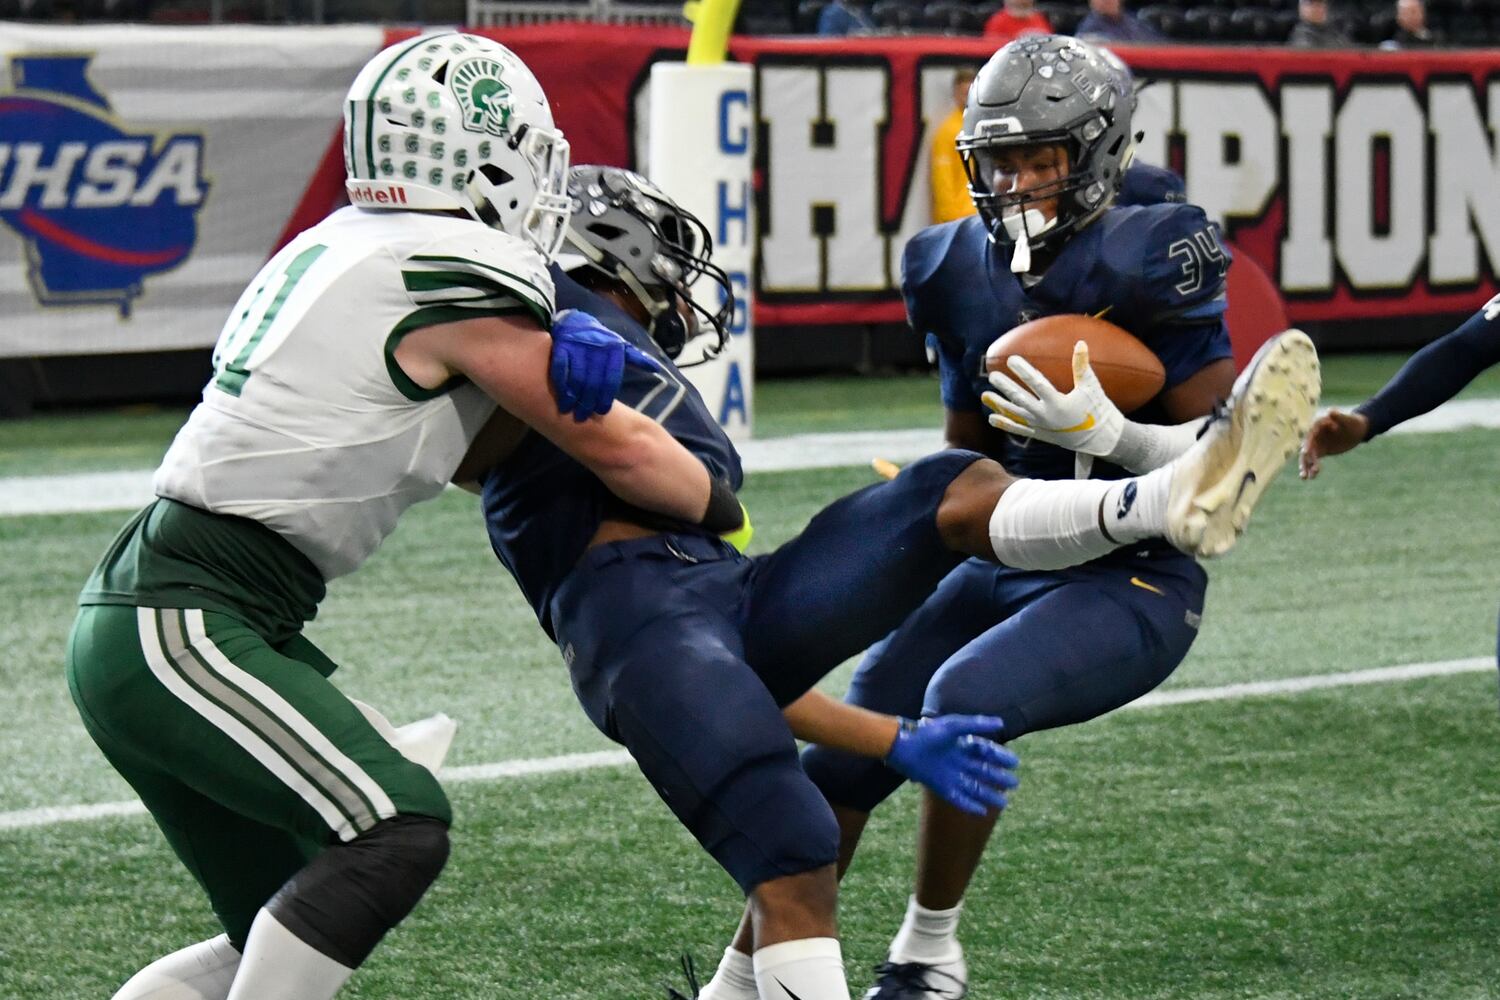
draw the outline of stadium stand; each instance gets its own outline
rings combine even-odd
[[[927,26],[922,5],[914,0],[878,0],[869,9],[877,26],[901,32],[910,32]]]
[[[927,29],[946,34],[978,34],[982,27],[981,9],[962,0],[936,0],[926,5],[924,13],[923,24]]]
[[[1056,32],[1063,34],[1072,33],[1088,12],[1087,4],[1043,4],[1038,7],[1046,16]]]

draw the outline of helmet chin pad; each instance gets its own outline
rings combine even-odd
[[[1011,240],[1015,242],[1024,236],[1034,239],[1052,228],[1056,225],[1056,218],[1046,218],[1041,211],[1035,208],[1026,208],[1025,210],[1002,215],[1001,222]]]

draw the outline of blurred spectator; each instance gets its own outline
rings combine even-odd
[[[930,154],[932,205],[931,217],[934,224],[964,218],[976,210],[968,191],[968,178],[956,147],[956,139],[961,127],[969,91],[977,72],[971,68],[960,68],[955,75],[952,94],[955,106],[935,130],[931,141]]]
[[[871,31],[876,27],[867,11],[853,0],[833,0],[820,13],[817,28],[817,34],[827,36],[842,36]]]
[[[1081,38],[1095,39],[1111,43],[1146,43],[1162,41],[1162,36],[1155,30],[1124,10],[1121,0],[1089,0],[1090,12],[1077,27],[1075,35]]]
[[[1381,43],[1380,48],[1385,50],[1421,48],[1428,48],[1441,44],[1441,38],[1425,24],[1425,5],[1422,0],[1398,0],[1395,9],[1396,30],[1393,37]]]
[[[1299,19],[1288,38],[1288,45],[1295,48],[1328,48],[1353,46],[1353,41],[1347,33],[1329,21],[1327,0],[1300,0],[1298,8]]]
[[[1050,34],[1053,30],[1048,18],[1042,13],[1036,10],[1033,0],[1006,0],[1002,8],[996,12],[984,23],[983,36],[1002,45],[1024,34]]]

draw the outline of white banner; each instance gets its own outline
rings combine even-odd
[[[383,44],[384,32],[373,26],[315,28],[102,26],[94,27],[4,25],[0,25],[0,356],[59,355],[192,348],[211,346],[237,296],[295,221],[299,227],[317,221],[332,204],[311,184],[327,154],[336,151],[342,99],[357,71]]]
[[[652,68],[649,123],[648,177],[673,199],[704,221],[714,241],[713,259],[728,275],[735,299],[734,323],[726,352],[713,361],[687,369],[686,374],[701,393],[709,409],[736,440],[750,438],[753,414],[753,346],[751,306],[752,255],[755,244],[754,202],[751,184],[754,152],[753,69],[747,65],[690,66],[678,63],[660,63]],[[719,295],[717,288],[701,280],[694,294]]]

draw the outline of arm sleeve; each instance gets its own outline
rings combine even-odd
[[[522,313],[531,315],[544,329],[549,329],[555,308],[553,283],[540,252],[517,238],[476,225],[462,232],[445,235],[408,254],[398,261],[408,298],[417,309],[452,319],[462,316],[462,309],[489,314]]]
[[[1370,421],[1369,437],[1374,437],[1411,418],[1427,412],[1451,398],[1484,370],[1500,362],[1500,328],[1494,317],[1500,317],[1500,303],[1491,303],[1456,329],[1417,352],[1379,392],[1356,409]]]

